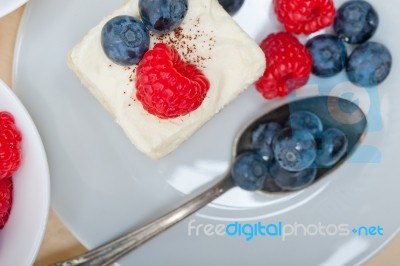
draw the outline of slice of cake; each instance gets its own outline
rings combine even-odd
[[[129,0],[120,8],[104,19],[85,36],[72,50],[68,59],[68,64],[82,82],[106,109],[111,113],[133,144],[152,159],[158,159],[166,155],[175,149],[218,112],[254,82],[263,74],[265,67],[265,57],[258,45],[239,27],[219,4],[217,0],[189,0],[187,13],[180,27],[169,33],[162,35],[150,33],[150,49],[157,43],[165,43],[177,49],[184,61],[196,65],[204,74],[210,83],[210,87],[205,98],[200,107],[186,115],[171,119],[161,119],[147,112],[136,98],[136,66],[126,67],[115,64],[105,55],[101,45],[101,32],[105,23],[113,17],[121,15],[128,15],[140,18],[137,0]]]

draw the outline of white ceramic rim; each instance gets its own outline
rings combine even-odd
[[[13,103],[21,112],[26,118],[27,123],[29,123],[32,130],[30,133],[33,138],[36,142],[39,147],[38,153],[42,155],[41,158],[43,158],[43,170],[45,174],[42,178],[42,182],[45,193],[42,195],[43,209],[43,214],[40,220],[40,226],[37,233],[40,237],[36,238],[33,244],[29,254],[26,258],[27,265],[33,264],[36,258],[44,238],[45,232],[47,225],[49,215],[50,205],[50,179],[49,168],[47,159],[44,147],[40,136],[35,124],[26,108],[19,99],[4,81],[0,79],[0,87],[5,88],[3,93],[13,100]]]
[[[12,0],[10,1],[12,2],[8,1],[4,7],[4,2],[2,5],[3,7],[0,7],[0,17],[2,17],[10,13],[18,8],[27,2],[29,0]]]

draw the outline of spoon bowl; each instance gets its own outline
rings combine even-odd
[[[247,151],[252,150],[252,134],[260,124],[271,122],[276,122],[282,125],[285,125],[290,114],[299,111],[309,111],[316,114],[321,120],[325,128],[336,128],[341,130],[346,136],[348,140],[348,145],[346,154],[336,163],[331,167],[322,167],[317,169],[317,174],[314,183],[334,170],[347,160],[362,139],[365,134],[367,125],[367,120],[365,115],[361,109],[354,103],[345,99],[331,96],[317,96],[293,101],[279,107],[257,118],[245,126],[238,134],[233,147],[233,161],[237,155]],[[267,180],[262,190],[267,193],[288,192],[292,191],[283,190],[276,186],[272,180]]]
[[[297,111],[310,111],[319,116],[326,128],[332,127],[342,130],[348,138],[348,147],[347,152],[336,164],[329,168],[319,168],[317,171],[317,176],[315,180],[319,180],[338,167],[343,163],[356,148],[358,143],[362,140],[366,130],[367,122],[365,115],[357,105],[347,100],[336,97],[324,96],[318,96],[294,101],[281,106],[257,118],[244,127],[238,134],[234,142],[232,153],[232,165],[237,156],[246,151],[252,150],[251,140],[253,131],[262,123],[273,121],[285,125],[290,114]],[[145,225],[123,235],[111,241],[80,256],[61,262],[54,264],[54,266],[97,265],[105,266],[110,265],[121,257],[167,229],[203,207],[230,189],[235,186],[231,176],[231,166],[225,176],[209,188],[181,206],[173,210],[161,217]],[[287,193],[287,191],[280,189],[270,177],[262,190],[264,193]]]

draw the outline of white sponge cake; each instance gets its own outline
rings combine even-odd
[[[133,144],[152,159],[158,159],[166,155],[175,149],[218,112],[254,82],[263,74],[265,67],[265,58],[261,49],[232,19],[219,4],[217,0],[189,0],[189,7],[186,17],[178,29],[165,35],[159,35],[151,34],[150,49],[157,43],[161,42],[166,43],[176,48],[186,62],[194,64],[203,71],[210,83],[210,88],[205,99],[199,108],[187,115],[172,119],[161,119],[145,111],[139,101],[135,99],[136,66],[128,67],[119,66],[108,59],[102,49],[100,40],[103,25],[111,18],[120,15],[129,15],[139,18],[138,0],[129,0],[120,8],[104,19],[87,34],[72,50],[68,59],[69,66],[74,71],[81,81],[106,109],[111,113]]]

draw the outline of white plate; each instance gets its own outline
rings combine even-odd
[[[4,16],[10,13],[15,10],[19,7],[26,3],[29,0],[2,0],[2,1],[0,4],[0,17]]]
[[[0,80],[0,111],[7,111],[13,114],[17,126],[20,130],[23,136],[22,147],[22,153],[23,157],[21,166],[13,177],[14,186],[13,197],[13,204],[9,219],[4,228],[0,232],[0,265],[32,265],[38,251],[44,235],[48,215],[50,195],[49,174],[45,151],[39,135],[35,126],[31,118],[23,105],[11,90],[4,82]]]
[[[264,101],[252,87],[214,118],[171,155],[157,162],[148,159],[134,148],[114,121],[67,67],[66,60],[68,51],[102,18],[120,5],[122,1],[106,1],[100,5],[94,0],[81,1],[33,0],[29,4],[22,22],[18,39],[14,67],[14,83],[17,92],[33,115],[41,133],[49,156],[52,179],[52,203],[64,222],[85,245],[91,248],[128,230],[155,218],[188,199],[192,191],[212,181],[227,169],[232,141],[236,131],[252,117],[287,100]],[[344,74],[327,80],[312,79],[308,89],[299,90],[300,94],[321,94],[341,95],[354,98],[368,114],[369,130],[362,149],[347,163],[320,182],[303,191],[284,198],[248,193],[235,189],[121,260],[121,265],[352,265],[365,261],[394,236],[400,226],[400,216],[397,210],[400,181],[397,177],[397,154],[400,147],[399,138],[400,90],[398,37],[396,25],[399,20],[395,0],[383,2],[372,0],[381,17],[381,25],[374,39],[385,43],[393,52],[394,64],[390,78],[377,89],[369,90],[354,87],[345,82]],[[350,227],[379,225],[384,228],[384,236],[299,236],[286,239],[260,236],[248,242],[242,237],[194,235],[189,235],[188,224],[193,218],[195,223],[226,224],[232,221],[269,223],[273,222],[336,225],[347,223]],[[278,29],[269,0],[249,0],[235,18],[258,42],[269,32]]]

